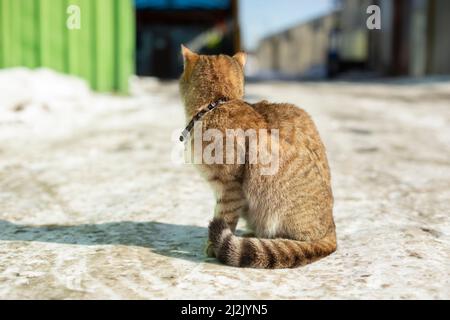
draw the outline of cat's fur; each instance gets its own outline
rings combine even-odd
[[[185,68],[180,80],[180,91],[185,107],[186,116],[188,121],[201,109],[213,101],[223,97],[227,98],[228,102],[208,113],[202,118],[204,131],[211,128],[221,130],[239,128],[245,130],[251,128],[279,129],[279,169],[276,175],[261,175],[258,164],[199,164],[199,169],[215,191],[216,197],[215,216],[209,227],[209,245],[206,252],[211,256],[215,256],[223,263],[234,266],[260,268],[290,268],[306,264],[328,255],[335,251],[337,246],[336,241],[335,226],[332,213],[333,201],[330,179],[330,173],[325,150],[315,126],[310,117],[305,111],[290,104],[277,104],[264,101],[254,104],[248,104],[242,100],[244,93],[244,68],[246,57],[244,53],[239,53],[232,57],[224,55],[212,56],[199,55],[182,46]],[[234,234],[239,217],[243,217],[256,237],[239,237]]]

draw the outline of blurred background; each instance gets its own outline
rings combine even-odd
[[[24,66],[32,68],[42,66],[83,77],[97,90],[106,91],[113,90],[127,92],[129,75],[149,76],[165,79],[176,79],[181,72],[180,44],[185,44],[195,51],[206,54],[232,54],[242,49],[249,52],[248,77],[259,79],[327,79],[345,76],[375,77],[392,76],[418,77],[450,73],[450,43],[448,18],[450,3],[445,0],[283,0],[262,3],[256,0],[52,0],[0,0],[0,68]],[[381,30],[369,30],[366,25],[368,7],[373,4],[381,7]],[[74,4],[80,8],[80,29],[70,29],[66,26],[70,13],[67,8]]]

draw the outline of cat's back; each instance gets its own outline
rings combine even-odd
[[[271,128],[280,128],[278,129],[288,128],[293,126],[301,129],[306,133],[312,130],[311,134],[317,133],[314,123],[308,113],[302,109],[292,104],[286,103],[272,103],[265,100],[251,105],[256,112],[260,114]]]
[[[211,128],[218,129],[223,131],[227,129],[241,129],[245,130],[250,129],[258,129],[267,127],[266,121],[263,115],[256,110],[249,104],[241,100],[232,100],[226,102],[215,110],[207,114],[204,119],[205,123],[205,129]]]
[[[284,103],[273,103],[266,101],[262,101],[252,105],[255,111],[263,117],[268,128],[279,130],[280,145],[280,165],[283,166],[285,162],[289,163],[292,154],[301,159],[311,159],[319,169],[320,175],[329,183],[330,178],[329,167],[325,147],[314,122],[308,113],[304,110],[292,104]]]
[[[325,152],[323,144],[317,129],[310,115],[304,110],[292,104],[286,103],[272,103],[265,100],[252,105],[253,109],[264,118],[268,128],[275,129],[279,129],[280,137],[283,145],[287,148],[292,148],[296,149],[301,146],[308,148],[314,149],[314,152],[318,152],[320,157],[325,157]]]

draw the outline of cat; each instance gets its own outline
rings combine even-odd
[[[330,172],[325,149],[313,121],[305,111],[291,104],[262,102],[251,104],[244,101],[244,69],[247,54],[240,52],[231,57],[226,55],[199,55],[182,45],[181,49],[184,62],[184,69],[179,82],[180,94],[185,107],[186,118],[196,120],[201,116],[202,130],[214,129],[224,132],[228,129],[263,129],[279,131],[279,167],[277,173],[270,175],[261,175],[261,164],[238,163],[230,164],[200,164],[196,166],[215,192],[216,204],[214,217],[209,226],[209,238],[206,244],[206,254],[229,266],[272,269],[296,267],[307,264],[331,254],[337,249]],[[236,226],[240,217],[246,220],[251,235],[235,236]],[[244,144],[235,146],[249,152],[249,145],[247,139]],[[190,134],[189,141],[192,147],[194,137]]]

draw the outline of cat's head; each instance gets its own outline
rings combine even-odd
[[[184,70],[180,80],[180,92],[186,106],[197,107],[221,98],[236,99],[241,99],[244,94],[244,68],[246,60],[246,54],[242,52],[237,53],[233,57],[225,55],[198,55],[182,45],[181,49],[184,62]]]

